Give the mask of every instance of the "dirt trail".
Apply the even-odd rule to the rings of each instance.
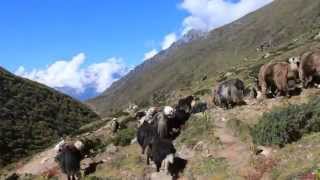
[[[248,103],[248,105],[238,107],[228,110],[218,109],[214,109],[209,112],[214,121],[215,129],[215,136],[217,136],[221,142],[223,148],[217,152],[217,155],[221,157],[226,158],[231,169],[238,175],[243,177],[247,177],[253,174],[257,173],[255,169],[251,164],[254,156],[253,152],[250,148],[250,144],[245,142],[241,141],[239,137],[234,136],[232,130],[227,127],[227,123],[229,119],[235,118],[244,122],[248,124],[255,124],[260,116],[261,117],[263,113],[271,110],[272,108],[280,106],[282,107],[291,104],[299,104],[307,102],[309,95],[316,95],[320,92],[315,89],[309,89],[311,90],[306,90],[299,96],[295,96],[288,99],[288,98],[283,97],[271,99],[266,99],[262,101],[254,100]]]
[[[54,156],[55,158],[56,153],[54,149],[49,149],[33,157],[30,161],[20,168],[17,169],[17,173],[20,174],[29,174],[38,175],[43,174],[57,167],[57,165],[54,161]]]
[[[250,147],[239,139],[239,138],[234,136],[232,131],[227,127],[226,122],[228,121],[227,117],[225,117],[223,110],[218,109],[220,110],[214,110],[212,111],[212,115],[214,119],[215,129],[215,136],[217,136],[221,142],[222,144],[222,148],[221,150],[217,152],[217,155],[221,157],[226,158],[228,162],[230,167],[236,174],[240,174],[244,175],[248,172],[243,172],[246,171],[251,171],[255,169],[251,168],[250,167],[250,162],[252,155],[252,151],[250,151]]]

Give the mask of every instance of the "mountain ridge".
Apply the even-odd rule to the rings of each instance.
[[[59,140],[59,138],[65,136],[76,133],[82,125],[98,120],[100,118],[85,105],[67,95],[63,95],[54,89],[30,80],[16,76],[3,68],[0,67],[0,126],[0,167],[33,154],[44,149]]]
[[[318,10],[320,7],[320,3],[316,1],[306,0],[278,0],[233,22],[209,32],[206,38],[201,38],[181,45],[177,48],[172,47],[165,51],[161,52],[149,60],[138,66],[124,77],[110,86],[103,94],[93,99],[86,101],[90,106],[95,108],[102,116],[109,115],[119,110],[124,108],[130,103],[135,103],[143,107],[150,104],[163,104],[173,93],[182,89],[189,89],[192,93],[192,84],[197,83],[204,77],[216,77],[222,72],[232,67],[249,59],[254,59],[282,45],[291,41],[302,34],[311,30],[319,27],[320,17]],[[257,47],[267,42],[270,48],[265,52],[257,52]],[[208,83],[212,83],[215,80],[208,78]],[[159,103],[159,99],[164,100]]]

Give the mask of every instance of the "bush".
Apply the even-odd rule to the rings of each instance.
[[[115,138],[114,137],[112,141],[115,145],[119,146],[119,145],[121,146],[125,146],[130,144],[133,138],[134,139],[136,135],[136,130],[132,128],[128,128],[126,129],[120,130],[117,134]]]
[[[181,133],[177,141],[178,141],[178,144],[181,145],[183,144],[188,146],[189,147],[193,147],[198,142],[201,140],[206,139],[212,139],[208,137],[214,136],[213,135],[213,124],[207,119],[211,118],[207,116],[207,114],[202,115],[204,116],[191,116],[189,120],[187,121],[185,130],[181,132]]]
[[[116,112],[111,116],[117,118],[123,116],[129,116],[129,113],[127,112],[122,111],[118,111]]]
[[[299,105],[289,105],[288,107],[279,109],[274,109],[269,113],[265,113],[262,118],[257,125],[255,125],[251,131],[254,143],[264,145],[275,145],[284,146],[284,145],[298,140],[305,134],[313,132],[320,132],[320,98],[316,98],[307,104]]]
[[[199,90],[193,94],[196,96],[202,96],[207,95],[211,95],[212,92],[211,89],[202,89],[200,90]]]

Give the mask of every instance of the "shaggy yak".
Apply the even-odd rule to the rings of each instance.
[[[153,124],[150,124],[146,121],[144,121],[142,125],[138,128],[137,135],[137,140],[142,149],[142,154],[144,154],[146,148],[150,143],[155,135],[156,135],[156,131]]]
[[[299,69],[299,73],[300,79],[302,83],[304,88],[306,88],[310,86],[315,85],[320,88],[319,83],[320,85],[320,51],[315,51],[317,52],[307,52],[300,56],[300,60],[301,60]]]
[[[160,138],[168,138],[169,136],[169,123],[170,119],[173,119],[175,111],[172,107],[168,106],[165,106],[162,112],[157,113],[154,117],[154,126],[156,130],[157,134]]]
[[[169,164],[173,164],[174,162],[176,150],[174,146],[170,140],[162,139],[157,136],[155,136],[150,143],[148,147],[147,154],[147,162],[148,166],[150,163],[150,159],[156,164],[157,172],[159,172],[161,167],[162,162],[164,162],[164,168],[167,173],[168,173],[168,168]]]
[[[75,180],[80,171],[80,161],[81,161],[83,157],[81,151],[82,150],[84,146],[82,142],[81,141],[77,141],[73,144],[63,144],[59,149],[59,151],[55,159],[58,163],[63,173],[67,175],[68,180]]]
[[[299,72],[298,74],[299,60],[296,58],[289,58],[289,63],[285,62],[280,62],[270,63],[263,65],[260,69],[258,77],[259,81],[259,86],[261,89],[262,97],[266,97],[267,96],[269,91],[270,91],[278,96],[281,95],[285,95],[285,96],[289,95],[289,91],[292,91],[296,89],[296,81],[298,80]]]
[[[192,108],[192,104],[194,100],[194,97],[192,96],[188,96],[188,97],[180,99],[178,102],[178,105],[174,108],[177,110],[183,110],[188,113],[191,113]]]
[[[219,106],[226,109],[232,108],[235,105],[243,104],[244,103],[243,99],[245,87],[244,88],[244,84],[241,80],[237,79],[230,79],[232,80],[227,80],[222,82],[217,85],[213,91],[213,101],[216,106]]]
[[[111,124],[111,129],[113,134],[115,134],[118,130],[120,126],[120,125],[116,118],[114,119],[112,119]]]
[[[145,121],[149,123],[152,123],[154,119],[153,117],[157,114],[156,113],[160,112],[159,108],[155,107],[151,107],[145,112],[138,112],[135,117],[138,118],[138,126],[141,126]]]

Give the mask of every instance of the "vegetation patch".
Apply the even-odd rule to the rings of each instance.
[[[211,177],[215,179],[228,179],[229,174],[228,169],[229,171],[228,165],[226,159],[222,158],[205,158],[207,159],[200,160],[198,164],[197,162],[195,165],[192,169],[194,175],[198,176],[207,177]]]
[[[211,94],[211,89],[200,89],[202,90],[199,90],[193,94],[196,96],[200,96],[209,95]]]
[[[215,140],[214,134],[213,131],[213,122],[208,120],[210,119],[206,113],[202,115],[193,116],[187,121],[185,129],[181,134],[177,140],[178,144],[184,144],[190,147],[194,146],[199,141],[204,140],[202,139],[209,140]]]
[[[129,114],[129,113],[121,110],[119,111],[118,111],[112,114],[112,118],[113,117],[117,118],[123,116],[128,116]]]
[[[116,135],[116,137],[112,139],[112,141],[115,145],[120,146],[125,146],[130,144],[133,138],[134,139],[136,135],[136,130],[133,128],[125,128],[127,129],[123,129],[119,131]]]
[[[87,132],[91,132],[96,130],[106,125],[109,121],[110,120],[98,120],[100,121],[96,121],[83,126],[79,129],[77,133],[79,134],[83,134]]]
[[[252,129],[251,133],[254,143],[264,145],[276,145],[283,146],[286,144],[291,143],[298,140],[305,134],[313,132],[320,132],[320,98],[315,98],[315,99],[306,104],[298,105],[289,105],[288,107],[277,109],[279,108],[274,108],[271,112],[265,113],[258,123]]]
[[[275,158],[277,161],[277,165],[271,170],[272,179],[307,179],[303,177],[306,177],[312,175],[312,173],[319,173],[320,167],[320,151],[319,147],[320,141],[320,133],[313,133],[305,136],[300,140],[294,143],[288,145],[283,148],[275,154]],[[313,178],[308,178],[311,179]]]
[[[97,167],[97,171],[89,176],[90,177],[103,179],[104,178],[112,179],[113,180],[118,179],[122,179],[124,178],[120,176],[123,172],[127,172],[129,173],[127,177],[126,178],[132,179],[136,179],[131,176],[140,177],[142,178],[145,167],[145,163],[141,157],[140,152],[141,154],[140,149],[138,145],[131,145],[124,148],[120,151],[112,156],[112,160],[108,162]]]

